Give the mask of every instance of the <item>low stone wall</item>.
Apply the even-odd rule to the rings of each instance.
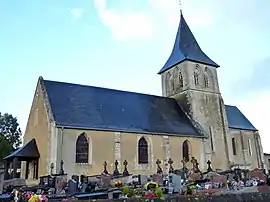
[[[139,198],[135,198],[126,200],[113,200],[116,202],[143,202],[145,201],[156,202],[203,202],[251,202],[257,201],[264,202],[270,202],[270,193],[251,193],[247,194],[235,194],[215,196],[202,196],[198,197],[194,196],[182,196],[170,197],[164,200],[158,199],[153,199],[147,200]],[[76,200],[76,202],[80,202],[79,200]],[[101,200],[104,201],[110,201],[108,200]],[[81,201],[81,202],[85,202],[86,201]]]

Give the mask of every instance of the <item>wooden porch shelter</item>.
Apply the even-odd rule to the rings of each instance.
[[[30,163],[33,163],[33,179],[38,179],[38,171],[40,154],[35,139],[33,139],[30,141],[25,145],[4,158],[5,164],[5,171],[4,178],[5,180],[9,178],[9,176],[8,170],[9,170],[11,163],[13,171],[11,176],[10,177],[12,178],[16,178],[17,168],[18,162],[26,161],[25,179],[28,179],[29,171],[29,167]]]

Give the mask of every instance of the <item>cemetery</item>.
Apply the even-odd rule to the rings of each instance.
[[[110,172],[107,168],[107,164],[105,160],[100,175],[88,176],[81,175],[81,176],[72,175],[71,179],[67,179],[67,175],[64,170],[64,161],[59,162],[61,168],[59,173],[52,173],[53,165],[51,165],[51,173],[46,176],[41,176],[38,184],[30,186],[26,184],[26,179],[16,178],[6,179],[2,185],[4,191],[0,196],[0,201],[71,201],[75,200],[79,201],[100,200],[139,200],[156,199],[169,201],[173,200],[186,201],[209,201],[211,197],[211,201],[253,201],[258,197],[263,201],[269,201],[270,197],[268,185],[269,181],[263,170],[257,169],[250,171],[237,169],[220,172],[215,172],[211,165],[211,161],[207,161],[208,167],[206,172],[201,172],[197,161],[193,156],[190,161],[192,168],[187,168],[185,159],[182,160],[182,168],[178,169],[173,168],[173,159],[168,160],[169,169],[166,171],[162,170],[160,160],[156,159],[156,172],[149,176],[129,173],[127,160],[123,161],[123,171],[118,170],[119,162],[115,161],[114,166],[114,170]]]

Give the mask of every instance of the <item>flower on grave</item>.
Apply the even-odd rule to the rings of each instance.
[[[150,191],[151,192],[149,192],[143,197],[146,198],[156,198],[157,197],[155,193]]]
[[[114,184],[115,187],[122,187],[123,184],[122,181],[116,181]]]
[[[146,190],[152,190],[157,188],[158,186],[159,185],[155,182],[149,182],[144,185],[144,186]]]

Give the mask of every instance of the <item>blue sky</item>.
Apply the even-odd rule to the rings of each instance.
[[[161,95],[161,88],[160,77],[156,74],[165,62],[171,52],[179,19],[179,7],[176,0],[60,0],[10,0],[8,1],[0,1],[0,61],[1,75],[0,86],[2,94],[0,101],[0,111],[11,113],[18,117],[21,127],[25,129],[38,77],[42,76],[46,79],[64,81],[126,90]],[[269,148],[265,143],[270,140],[267,127],[270,116],[270,70],[268,66],[270,62],[270,28],[269,24],[270,10],[270,1],[242,0],[229,0],[225,1],[207,0],[183,0],[183,13],[187,22],[191,28],[201,47],[211,58],[221,66],[218,70],[220,87],[226,104],[237,105],[260,131],[266,152],[270,152]]]

